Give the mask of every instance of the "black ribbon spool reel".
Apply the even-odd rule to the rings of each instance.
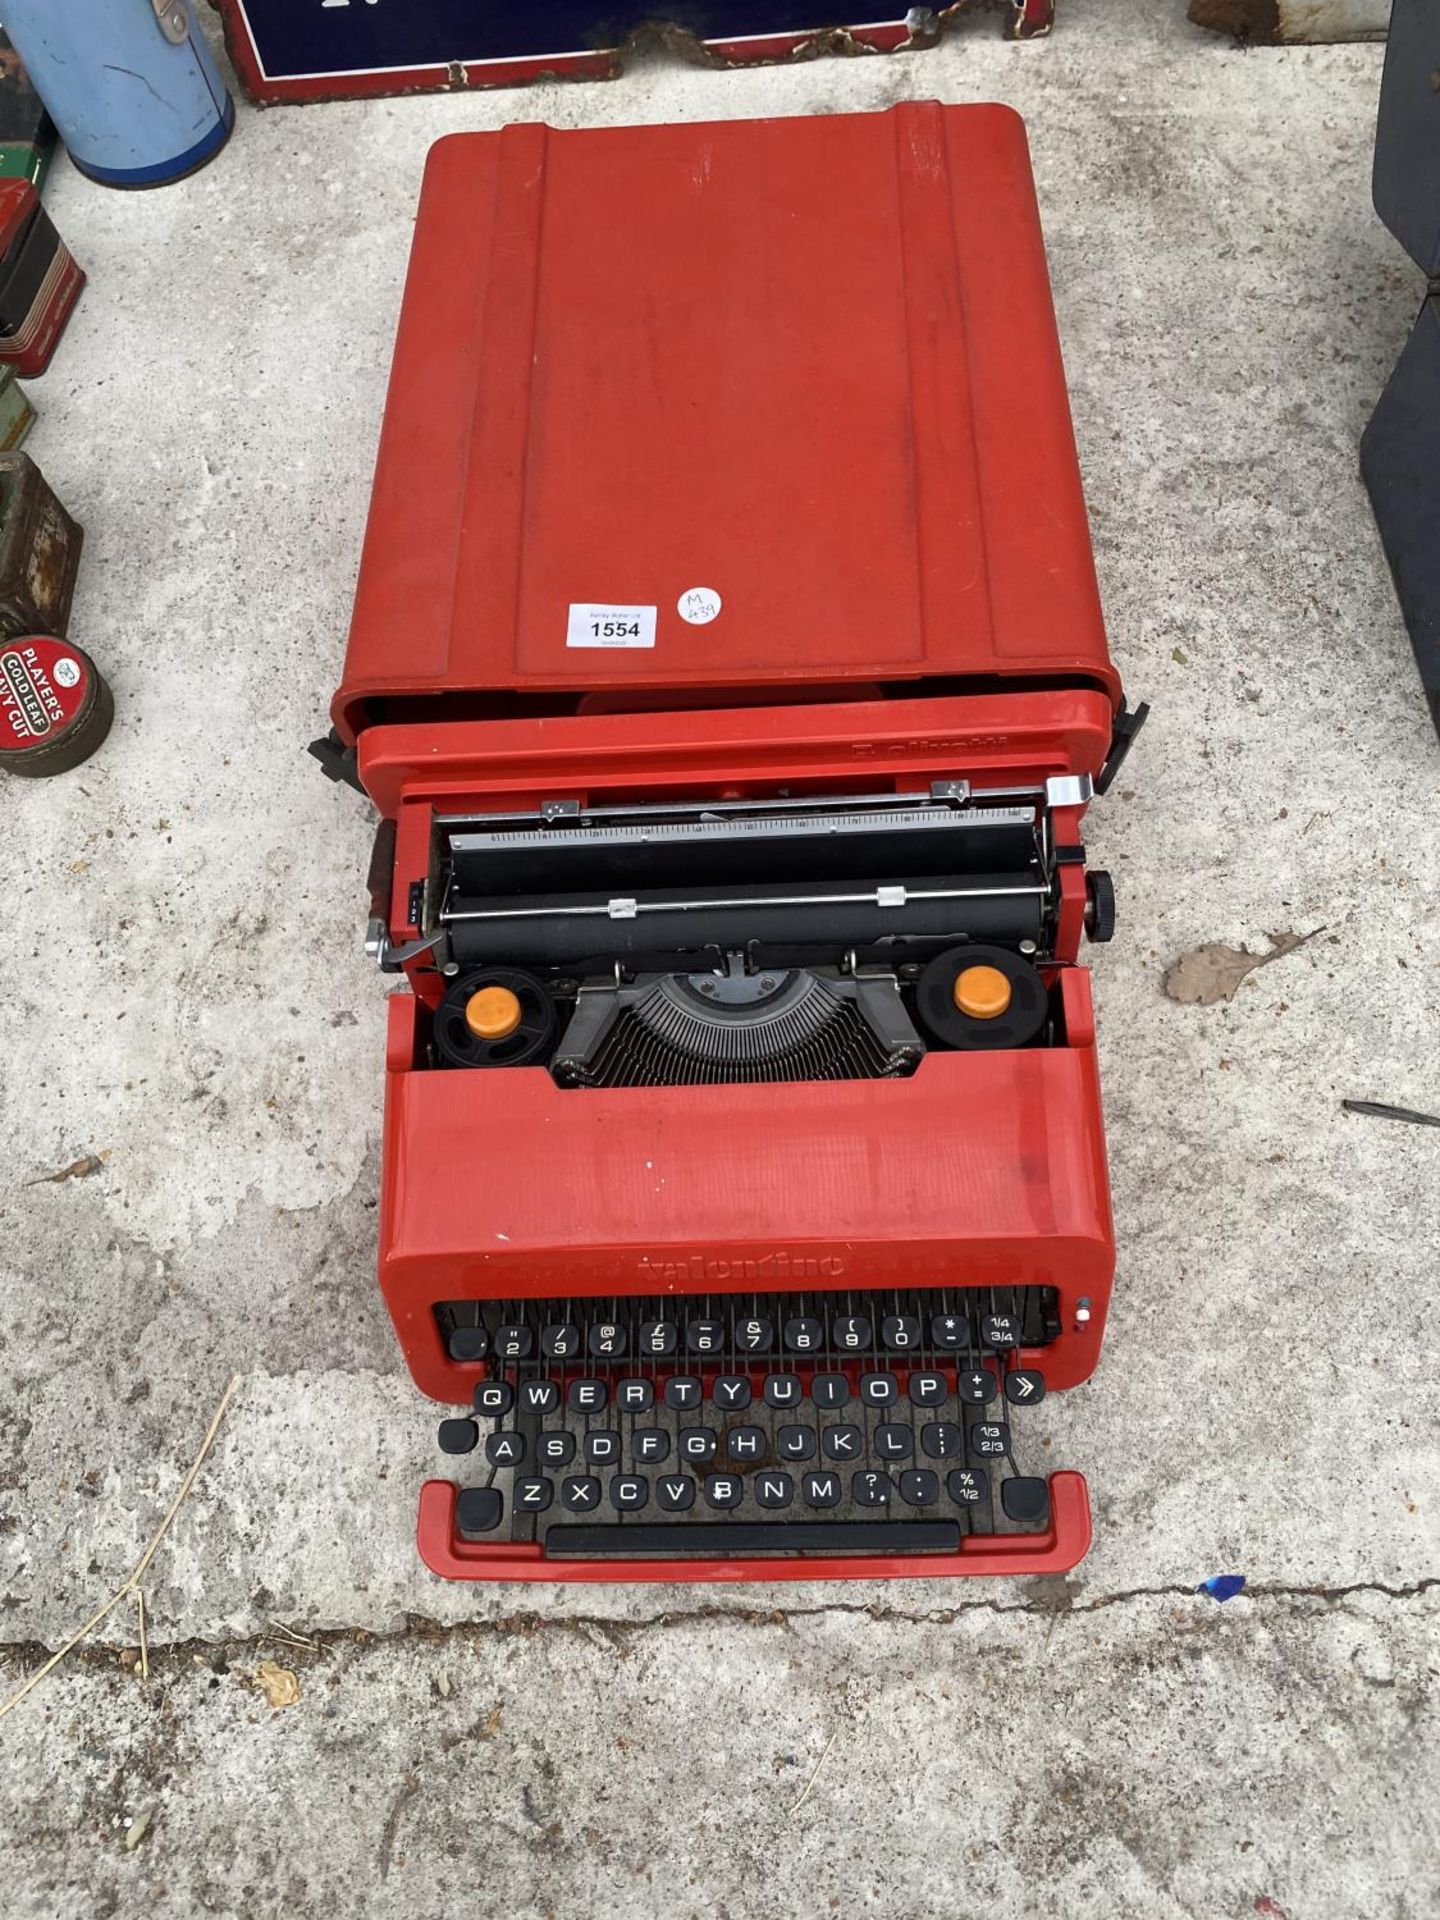
[[[1048,994],[1040,973],[1031,963],[1004,948],[966,944],[946,951],[927,964],[915,988],[916,1008],[922,1022],[935,1039],[955,1050],[988,1050],[1017,1049],[1030,1045],[1039,1037],[1048,1014]],[[968,970],[992,969],[1008,982],[1008,1006],[989,1015],[966,1012],[956,1001],[956,983]],[[985,980],[984,986],[994,990],[997,983]]]
[[[433,1041],[441,1063],[451,1067],[513,1067],[533,1064],[549,1057],[557,1036],[558,1020],[554,1004],[540,981],[532,975],[516,969],[485,967],[466,972],[451,985],[433,1019]],[[513,996],[518,1008],[518,1022],[509,1030],[490,1037],[475,1030],[466,1014],[473,999],[488,990]]]

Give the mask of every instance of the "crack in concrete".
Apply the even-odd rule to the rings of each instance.
[[[300,1666],[344,1645],[361,1652],[408,1642],[440,1644],[458,1640],[562,1633],[605,1641],[629,1657],[622,1643],[651,1630],[720,1622],[746,1628],[782,1626],[839,1615],[864,1618],[877,1625],[948,1626],[967,1614],[1031,1615],[1057,1622],[1070,1615],[1088,1615],[1146,1599],[1197,1600],[1198,1589],[1176,1584],[1118,1590],[1082,1603],[1065,1595],[1008,1602],[998,1598],[982,1598],[922,1612],[908,1612],[878,1603],[836,1602],[810,1608],[727,1608],[670,1609],[634,1620],[587,1615],[544,1616],[517,1614],[447,1623],[412,1614],[401,1628],[382,1631],[356,1626],[307,1630],[270,1628],[240,1638],[149,1641],[150,1666],[197,1662],[219,1673],[261,1649],[281,1654]],[[1339,1603],[1353,1596],[1370,1595],[1393,1601],[1416,1600],[1440,1588],[1440,1575],[1401,1586],[1370,1580],[1337,1586],[1276,1584],[1247,1586],[1243,1597],[1252,1601]],[[54,1649],[39,1641],[0,1642],[0,1655],[22,1665],[49,1659]],[[77,1647],[69,1658],[87,1666],[114,1666],[124,1651],[105,1644]]]

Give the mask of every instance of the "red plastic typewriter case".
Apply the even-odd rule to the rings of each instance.
[[[1089,977],[1077,962],[1082,935],[1109,936],[1109,881],[1085,870],[1079,822],[1133,728],[1106,647],[1023,125],[1007,108],[907,105],[874,115],[558,132],[536,124],[443,139],[428,158],[330,760],[354,771],[380,811],[369,945],[410,987],[390,999],[379,1279],[412,1373],[425,1394],[491,1415],[522,1394],[476,1455],[478,1492],[435,1479],[421,1491],[420,1552],[436,1572],[461,1579],[722,1579],[1062,1571],[1087,1551],[1089,1504],[1080,1475],[1019,1476],[1007,1418],[1030,1398],[1086,1380],[1096,1365],[1114,1265]],[[688,1377],[709,1440],[688,1441],[674,1376]],[[820,1417],[823,1381],[860,1456],[858,1471]],[[710,1473],[679,1472],[671,1443],[711,1446]],[[921,1419],[924,1392],[961,1400],[948,1420]],[[634,1473],[641,1429],[669,1476]],[[476,1448],[479,1429],[457,1416],[449,1448]],[[520,1453],[495,1462],[495,1436],[518,1429]],[[812,1428],[778,1424],[797,1394]]]

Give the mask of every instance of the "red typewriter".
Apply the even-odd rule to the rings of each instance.
[[[1111,935],[1111,883],[1086,865],[1080,823],[1138,726],[1107,652],[1024,131],[1003,107],[907,105],[873,115],[573,131],[528,125],[441,140],[425,172],[343,681],[320,759],[379,809],[368,947],[407,980],[389,1002],[379,1280],[418,1387],[453,1410],[438,1428],[444,1472],[421,1489],[418,1545],[435,1572],[459,1579],[698,1579],[1057,1572],[1077,1563],[1091,1537],[1084,1479],[1041,1473],[1025,1422],[1045,1393],[1082,1383],[1096,1366],[1114,1265],[1091,993],[1080,944]]]

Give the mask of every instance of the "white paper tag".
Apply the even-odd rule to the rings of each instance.
[[[592,603],[571,603],[569,608],[566,644],[568,648],[643,649],[653,648],[656,643],[657,607]]]

